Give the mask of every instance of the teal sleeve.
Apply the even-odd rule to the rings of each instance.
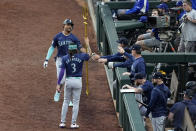
[[[53,53],[55,48],[52,46],[51,46],[48,51],[46,58],[46,60],[49,60]]]

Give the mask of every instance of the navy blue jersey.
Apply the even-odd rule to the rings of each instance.
[[[133,80],[131,79],[133,79],[135,74],[138,73],[143,73],[141,74],[146,75],[146,65],[144,60],[143,57],[140,57],[136,59],[130,54],[126,52],[123,54],[130,59],[130,61],[134,62],[133,63],[131,67],[131,72],[130,70],[131,75],[129,76],[132,84],[133,82]]]
[[[143,101],[145,104],[149,104],[151,96],[151,92],[154,86],[153,85],[150,81],[146,80],[146,82],[144,83],[145,84],[140,87],[141,89],[142,87],[144,97],[143,95]]]
[[[143,57],[142,57],[135,59],[135,60],[132,65],[131,70],[131,75],[130,75],[132,79],[136,73],[141,73],[145,75],[146,75],[146,67]]]
[[[57,57],[61,57],[67,55],[68,53],[68,47],[70,43],[74,43],[77,44],[78,48],[79,51],[82,47],[81,43],[80,42],[77,38],[77,37],[72,34],[72,33],[67,36],[66,36],[61,32],[59,33],[54,37],[52,42],[52,46],[55,48],[57,47],[58,52],[57,53]]]
[[[174,128],[182,128],[184,116],[184,112],[186,106],[190,114],[192,120],[196,120],[196,105],[191,102],[192,101],[186,100],[181,101],[183,102],[178,102],[174,104],[170,110],[170,113],[171,111],[174,115]]]
[[[196,92],[193,96],[192,101],[191,99],[192,103],[194,103],[196,106]]]
[[[84,53],[77,53],[79,54],[75,54],[74,57],[73,55],[71,60],[70,55],[67,55],[63,57],[62,62],[61,68],[66,69],[66,77],[82,77],[82,73],[83,63],[84,61],[88,61],[90,57],[88,54]]]
[[[166,85],[162,84],[160,85],[156,85],[158,86],[154,87],[151,93],[151,97],[148,107],[147,115],[148,114],[151,112],[152,112],[152,116],[153,118],[162,116],[166,116],[168,112],[167,107],[167,100],[171,95],[171,93],[169,89]]]
[[[117,53],[113,55],[101,56],[100,58],[108,59],[117,57],[121,57],[123,55],[121,53]]]

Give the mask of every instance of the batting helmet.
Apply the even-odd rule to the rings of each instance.
[[[65,19],[63,23],[65,25],[71,25],[73,28],[74,25],[71,19]]]
[[[190,89],[194,89],[195,91],[196,87],[196,81],[188,81],[185,86],[186,86],[186,88]]]

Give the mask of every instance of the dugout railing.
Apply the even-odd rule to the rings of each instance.
[[[102,55],[108,55],[117,53],[117,44],[116,42],[118,39],[117,31],[127,29],[145,28],[144,24],[138,21],[118,21],[114,22],[112,16],[111,9],[122,9],[131,8],[134,3],[130,4],[130,2],[107,2],[105,3],[101,2],[97,2],[96,13],[97,35],[97,43],[100,51]],[[145,131],[144,125],[141,116],[139,112],[138,105],[136,101],[133,93],[123,93],[125,94],[120,93],[120,90],[123,85],[129,83],[129,76],[122,76],[122,73],[127,71],[123,68],[108,69],[106,65],[105,68],[109,85],[114,102],[114,103],[119,120],[119,124],[123,129],[125,131]],[[187,62],[196,62],[196,53],[190,53],[189,54],[183,53],[142,53],[146,63],[157,63],[161,62],[171,64],[164,70],[168,70],[171,66],[172,70],[176,70],[179,80],[179,88],[182,92],[186,79]],[[159,2],[149,1],[150,7],[151,9],[161,3]],[[154,65],[149,65],[151,66],[147,66],[148,76],[153,71]],[[175,4],[171,3],[170,7]]]

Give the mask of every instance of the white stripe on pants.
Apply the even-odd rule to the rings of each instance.
[[[77,118],[78,116],[79,106],[80,98],[82,87],[82,78],[80,77],[76,79],[77,78],[72,77],[71,78],[67,78],[66,81],[66,87],[64,87],[64,100],[62,108],[61,117],[61,122],[66,122],[66,118],[68,110],[68,106],[71,99],[72,98],[73,98],[73,102],[72,115],[72,123],[76,123]]]
[[[57,75],[57,79],[58,79],[60,71],[61,71],[61,68],[60,67],[62,63],[62,58],[61,57],[57,57],[56,60],[56,65]],[[60,83],[60,84],[64,84],[66,75],[66,71],[65,69],[63,78]]]

